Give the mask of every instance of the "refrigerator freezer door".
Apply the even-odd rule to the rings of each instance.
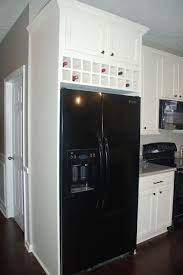
[[[62,128],[63,136],[63,142],[64,150],[96,148],[98,144],[98,137],[101,133],[101,97],[99,93],[90,92],[78,91],[63,89],[61,92],[61,98],[62,98],[61,102],[63,125],[63,130]]]
[[[62,270],[64,275],[68,275],[73,274],[90,267],[94,265],[93,256],[93,244],[95,240],[94,230],[98,197],[98,186],[100,186],[101,171],[100,166],[103,162],[101,159],[102,155],[101,148],[101,97],[98,93],[66,90],[61,90],[61,175],[61,232],[62,248],[61,252],[62,258]],[[81,183],[84,191],[82,192],[72,192],[77,190],[77,182]],[[90,180],[95,179],[90,186]],[[87,188],[83,188],[85,183]],[[90,177],[87,183],[88,176]],[[94,172],[96,174],[91,176]]]
[[[89,172],[91,172],[92,167],[90,164],[95,160],[97,168],[95,173],[99,174],[102,162],[100,160],[101,157],[100,150],[99,140],[101,139],[101,96],[97,93],[63,89],[61,92],[61,117],[62,121],[61,126],[61,141],[62,169],[62,180],[63,184],[62,189],[64,197],[68,197],[70,195],[71,185],[74,184],[77,190],[77,182],[80,182],[83,186],[89,184],[90,186],[90,182],[87,182],[87,178],[85,184],[84,182],[82,176],[82,169],[78,169],[78,177],[76,182],[71,182],[72,177],[70,176],[73,172],[72,165],[77,165],[82,167],[84,165],[88,165]],[[85,162],[85,155],[87,159]],[[91,183],[92,187],[94,185]],[[88,175],[92,173],[88,173]]]

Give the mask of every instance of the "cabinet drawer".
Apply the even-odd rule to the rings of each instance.
[[[150,188],[154,188],[159,187],[163,185],[168,185],[173,183],[174,181],[174,172],[170,172],[168,173],[162,173],[155,175],[148,176],[142,177],[140,177],[139,182],[139,192],[142,192]]]

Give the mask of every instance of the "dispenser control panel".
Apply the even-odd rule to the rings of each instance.
[[[77,150],[68,150],[67,155],[70,180],[70,191],[71,193],[75,193],[89,191],[96,189],[94,185],[96,181],[95,181],[97,174],[97,149],[79,149]]]

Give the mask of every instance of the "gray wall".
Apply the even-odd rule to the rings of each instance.
[[[5,150],[4,145],[4,78],[8,76],[9,74],[23,65],[28,65],[28,33],[26,29],[29,23],[29,8],[27,7],[14,25],[8,33],[0,45],[0,153],[4,153]]]
[[[4,132],[4,80],[9,74],[23,65],[26,65],[26,78],[27,76],[28,54],[28,33],[26,29],[28,25],[29,21],[29,9],[30,8],[26,7],[22,14],[3,40],[0,45],[0,153],[3,154],[5,153]],[[0,179],[0,199],[4,200],[4,181]],[[27,98],[27,88],[26,86],[26,100]]]

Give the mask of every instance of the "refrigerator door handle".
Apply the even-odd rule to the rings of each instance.
[[[108,141],[108,140],[105,136],[104,140],[105,146],[105,161],[106,167],[105,169],[106,173],[105,177],[106,175],[106,182],[109,182],[110,174],[109,160],[110,156],[110,151]]]
[[[99,152],[99,157],[100,169],[99,167],[100,171],[100,175],[102,178],[103,174],[103,147],[102,140],[99,136],[98,138]]]

